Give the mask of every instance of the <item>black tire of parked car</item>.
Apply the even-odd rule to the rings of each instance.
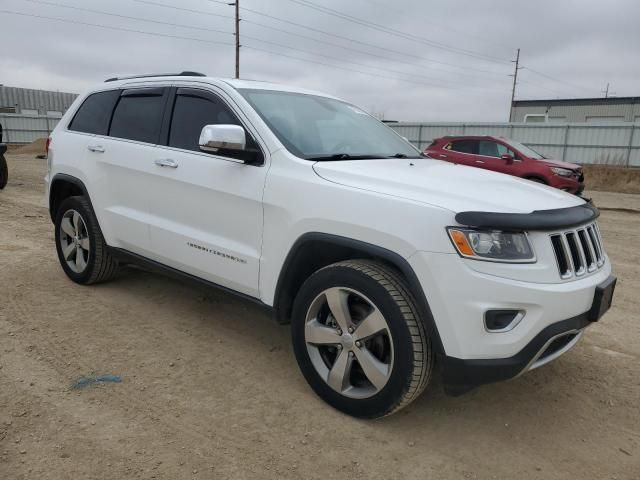
[[[304,282],[295,299],[292,315],[292,342],[297,361],[304,376],[314,391],[324,400],[338,410],[353,416],[363,418],[376,418],[391,414],[407,405],[418,397],[429,383],[435,360],[434,351],[418,313],[415,300],[401,275],[394,269],[382,263],[368,260],[349,260],[333,264],[317,271]],[[375,305],[385,318],[391,334],[393,346],[393,361],[390,375],[384,387],[374,395],[367,398],[350,398],[331,388],[312,363],[305,338],[307,315],[314,300],[325,290],[334,287],[352,289],[362,293]]]
[[[544,180],[538,177],[526,177],[527,180],[537,183],[545,185],[548,185],[548,183]]]
[[[8,167],[7,162],[2,151],[0,151],[0,190],[4,188],[6,185],[8,181]]]
[[[118,262],[110,252],[100,229],[97,219],[89,202],[84,196],[73,196],[66,199],[60,204],[55,217],[55,236],[56,248],[61,266],[69,278],[76,283],[87,285],[108,281],[115,276],[118,270]],[[69,266],[63,255],[60,229],[65,213],[73,210],[80,214],[85,225],[90,245],[86,267],[79,273],[73,271]]]

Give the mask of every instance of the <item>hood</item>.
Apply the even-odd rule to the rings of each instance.
[[[444,208],[457,213],[468,210],[494,212],[527,213],[532,211],[570,207],[586,203],[582,199],[557,189],[500,173],[431,159],[387,159],[316,162],[313,166],[314,171],[323,179],[342,185],[428,204]]]
[[[547,165],[551,167],[559,167],[576,171],[582,170],[582,167],[579,165],[566,162],[560,160],[545,158],[540,160],[534,160]]]

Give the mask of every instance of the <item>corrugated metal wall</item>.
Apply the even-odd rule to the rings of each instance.
[[[447,135],[490,135],[511,138],[531,147],[548,157],[580,164],[600,164],[634,166],[640,167],[640,123],[594,124],[577,123],[561,124],[486,123],[397,123],[388,124],[422,151],[433,139]]]
[[[37,110],[39,114],[45,115],[49,111],[65,112],[73,102],[77,96],[77,94],[61,92],[57,92],[4,86],[0,86],[0,107],[16,107],[15,113],[22,113],[23,110]]]
[[[54,129],[60,119],[56,117],[48,117],[44,115],[30,115],[4,114],[0,113],[0,123],[3,128],[3,142],[9,144],[23,144],[30,143],[37,139],[48,137],[50,132]]]
[[[599,122],[608,121],[612,122],[616,121],[633,122],[640,116],[640,104],[623,104],[617,105],[596,104],[592,105],[552,105],[548,106],[542,105],[518,105],[514,106],[511,119],[515,122],[525,122],[525,115],[547,115],[550,122],[558,123],[559,121],[571,123],[578,122]]]

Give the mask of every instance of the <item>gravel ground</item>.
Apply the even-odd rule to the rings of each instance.
[[[599,223],[619,281],[613,308],[601,322],[591,327],[576,348],[552,364],[505,383],[486,386],[459,398],[446,397],[437,384],[409,407],[394,416],[375,421],[358,421],[336,412],[315,397],[299,373],[290,347],[288,327],[275,324],[262,309],[232,296],[134,269],[125,270],[115,282],[93,287],[81,287],[66,279],[55,256],[52,225],[42,201],[45,161],[16,155],[9,157],[10,181],[0,198],[0,479],[179,479],[202,478],[262,479],[339,478],[394,479],[432,478],[455,479],[640,479],[640,295],[640,215],[629,211],[604,210]],[[592,193],[595,200],[613,209],[640,205],[639,196]],[[123,382],[71,388],[81,376],[119,374]]]

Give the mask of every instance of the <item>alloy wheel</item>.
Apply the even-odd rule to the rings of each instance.
[[[363,294],[353,289],[338,287],[332,287],[320,293],[313,301],[307,313],[304,332],[306,345],[310,360],[321,378],[334,390],[350,398],[366,398],[375,395],[388,383],[393,367],[393,341],[388,324],[380,310]]]
[[[87,229],[86,224],[80,213],[75,210],[71,209],[64,213],[60,226],[59,237],[62,252],[64,259],[71,270],[76,273],[82,273],[87,267],[89,259],[90,245],[90,241]]]

